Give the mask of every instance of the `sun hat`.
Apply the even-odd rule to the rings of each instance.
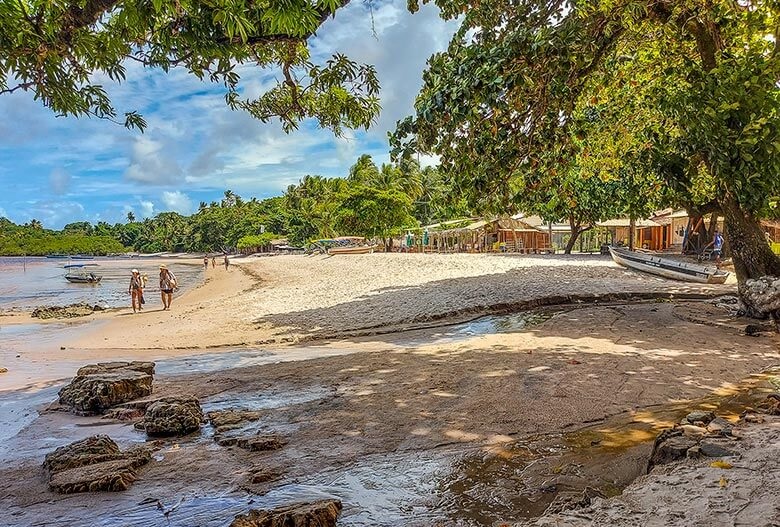
[[[131,274],[136,274],[140,272],[136,269],[132,269],[131,272]]]
[[[162,269],[167,269],[166,265],[164,264],[160,264],[159,268]]]

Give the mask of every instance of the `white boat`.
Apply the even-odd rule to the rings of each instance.
[[[99,284],[102,278],[102,275],[98,275],[86,268],[89,267],[97,267],[97,264],[72,264],[63,266],[66,270],[65,279],[69,282],[73,283],[88,284]]]
[[[626,267],[672,279],[691,282],[715,284],[723,284],[730,273],[721,270],[714,266],[704,266],[662,258],[658,256],[636,252],[624,248],[610,247],[609,250],[613,259],[617,263]]]
[[[327,252],[331,255],[348,254],[369,254],[373,253],[375,246],[371,245],[367,245],[363,246],[355,246],[337,247],[333,247],[329,248]]]

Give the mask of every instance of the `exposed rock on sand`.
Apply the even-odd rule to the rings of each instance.
[[[322,500],[310,503],[298,503],[274,509],[270,511],[262,510],[251,510],[248,514],[236,516],[230,527],[334,527],[342,509],[342,503],[337,500]]]
[[[102,363],[86,366],[79,369],[75,378],[59,392],[59,403],[70,407],[73,412],[79,414],[93,414],[100,413],[115,405],[152,394],[154,363],[146,362],[136,362],[130,363],[118,362],[116,363]]]
[[[49,476],[49,486],[53,491],[64,494],[69,493],[100,491],[117,491],[126,490],[137,478],[135,469],[149,462],[151,458],[150,451],[143,447],[122,452],[114,441],[104,435],[96,435],[59,448],[46,456],[43,466]]]
[[[231,409],[227,410],[213,411],[208,413],[208,420],[215,428],[215,432],[218,433],[242,426],[247,422],[256,421],[260,419],[262,412],[250,410],[238,410]]]
[[[126,362],[122,361],[113,361],[87,365],[80,368],[77,372],[77,376],[89,375],[103,373],[113,372],[117,370],[129,370],[141,372],[153,376],[155,372],[155,362],[139,361]]]
[[[204,420],[202,410],[198,399],[192,396],[176,396],[172,397],[165,397],[153,402],[147,406],[143,421],[139,424],[139,428],[143,428],[149,436],[175,436],[184,435],[199,429]]]
[[[44,306],[34,309],[31,314],[32,317],[41,319],[64,318],[76,318],[90,315],[94,312],[99,311],[103,311],[105,308],[99,305],[91,305],[84,303],[77,303],[64,306]]]
[[[714,413],[705,411],[695,411],[688,414],[681,423],[670,429],[662,431],[655,440],[654,447],[648,465],[648,473],[656,466],[670,463],[688,458],[711,457],[721,457],[734,455],[732,448],[734,440],[730,423],[724,419],[716,417]],[[707,425],[716,424],[711,428]]]
[[[748,305],[758,313],[763,315],[767,315],[774,312],[780,312],[780,277],[765,276],[758,279],[746,281],[742,289],[742,295]]]
[[[651,474],[637,479],[618,496],[607,500],[595,498],[591,506],[574,511],[567,511],[520,523],[516,526],[575,527],[689,526],[776,526],[780,515],[780,417],[768,417],[765,424],[741,424],[743,439],[733,444],[737,456],[728,463],[713,463],[712,459],[688,460],[657,467]]]

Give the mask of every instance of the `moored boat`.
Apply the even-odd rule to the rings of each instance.
[[[86,268],[89,267],[96,267],[98,264],[73,264],[64,266],[67,271],[64,278],[70,283],[89,284],[99,284],[102,278],[102,275],[98,275]]]
[[[622,266],[668,278],[683,281],[714,284],[723,284],[730,273],[721,270],[714,266],[704,266],[662,258],[658,256],[636,252],[624,248],[610,247],[609,250],[614,261]]]

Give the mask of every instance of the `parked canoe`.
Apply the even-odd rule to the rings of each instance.
[[[348,254],[368,254],[373,253],[375,246],[371,245],[365,246],[356,246],[334,247],[329,248],[327,252],[331,255]]]
[[[662,258],[654,255],[635,252],[623,248],[609,247],[612,258],[615,262],[626,267],[672,279],[693,282],[715,284],[723,284],[730,273],[721,270],[714,266],[704,266]]]

